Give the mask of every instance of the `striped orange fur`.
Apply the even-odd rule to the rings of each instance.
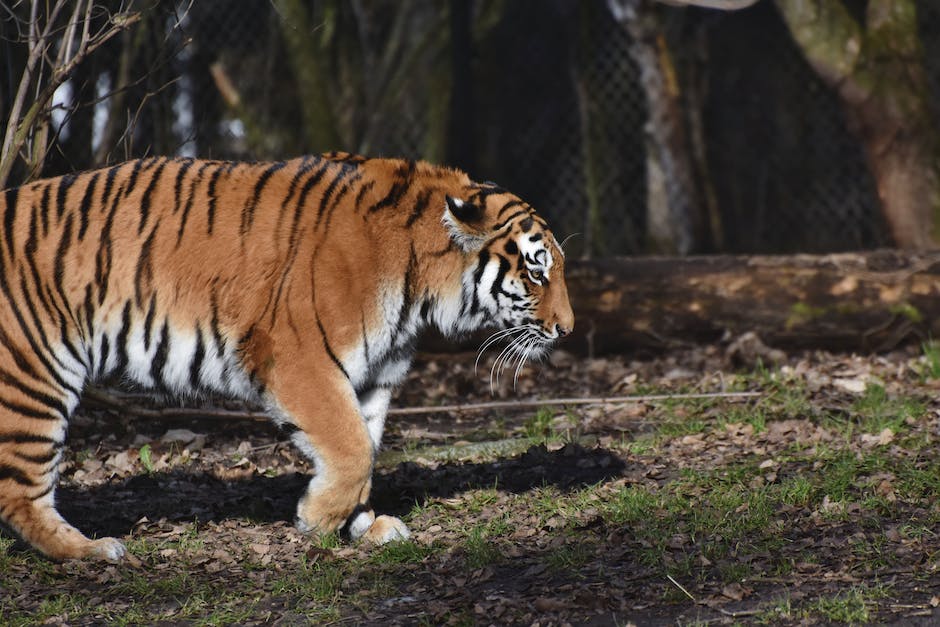
[[[0,519],[40,551],[55,559],[95,557],[118,561],[126,551],[116,538],[89,539],[56,513],[54,491],[68,423],[86,381],[120,378],[146,388],[177,394],[219,393],[264,404],[275,421],[293,431],[293,440],[312,461],[316,472],[298,506],[297,525],[307,532],[329,532],[346,525],[351,535],[380,543],[409,536],[406,526],[395,517],[375,516],[369,504],[372,467],[391,393],[410,367],[416,335],[430,325],[451,336],[492,325],[513,341],[507,353],[521,360],[545,352],[555,339],[572,331],[573,317],[564,282],[562,250],[542,219],[521,199],[491,184],[476,184],[461,172],[424,163],[334,153],[282,162],[246,163],[149,157],[101,170],[43,180],[0,193],[0,509]]]

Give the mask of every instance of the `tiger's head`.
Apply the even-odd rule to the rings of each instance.
[[[464,253],[465,266],[462,273],[461,315],[475,328],[490,326],[499,329],[481,348],[481,353],[492,343],[505,337],[511,341],[501,355],[503,367],[518,359],[517,373],[526,358],[543,356],[554,341],[571,333],[574,326],[574,316],[569,300],[564,274],[564,253],[543,219],[527,204],[514,195],[492,184],[473,185],[463,197],[447,195],[442,221],[454,242]],[[493,368],[500,368],[499,357]]]

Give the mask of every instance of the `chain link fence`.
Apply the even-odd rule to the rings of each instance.
[[[261,159],[334,149],[427,159],[463,167],[477,180],[493,180],[523,196],[548,217],[560,239],[577,232],[568,247],[576,254],[609,255],[650,253],[650,208],[660,189],[677,183],[651,165],[649,106],[631,35],[601,1],[578,3],[564,0],[365,2],[273,2],[269,0],[202,0],[192,3],[160,2],[143,28],[99,50],[73,79],[58,106],[72,113],[59,126],[60,141],[45,174],[86,168],[143,154],[170,153],[220,158]],[[858,140],[849,131],[838,99],[803,58],[771,1],[737,13],[656,7],[658,36],[682,89],[678,100],[687,129],[686,148],[692,155],[694,188],[706,222],[704,252],[759,253],[829,252],[891,245],[874,182]],[[917,7],[934,106],[940,101],[940,5],[930,0],[918,0]],[[312,133],[310,105],[321,98],[329,113],[325,131]],[[13,84],[17,57],[9,28],[3,32],[8,52],[6,85]],[[109,108],[115,97],[95,100],[121,85],[122,109]],[[298,22],[284,7],[303,5],[309,23]],[[299,56],[290,32],[306,41],[308,57]],[[123,131],[107,138],[108,119]],[[140,81],[120,76],[126,66]]]

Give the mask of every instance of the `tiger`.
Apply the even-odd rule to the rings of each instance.
[[[89,538],[58,514],[54,498],[68,423],[87,383],[111,381],[175,396],[221,395],[260,405],[311,463],[313,474],[296,508],[296,526],[308,535],[340,532],[354,540],[382,544],[411,537],[401,519],[375,513],[370,503],[372,473],[393,391],[410,370],[420,332],[432,326],[452,338],[493,326],[512,341],[508,350],[520,360],[543,357],[558,339],[571,333],[575,323],[564,276],[564,253],[544,220],[523,200],[493,183],[475,183],[461,170],[414,160],[375,158],[337,152],[273,162],[244,162],[175,157],[146,157],[99,170],[44,179],[0,193],[0,522],[50,559],[132,560],[119,538]]]

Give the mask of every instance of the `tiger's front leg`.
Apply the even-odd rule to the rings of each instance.
[[[324,361],[299,359],[296,352],[293,359],[275,360],[269,390],[271,400],[281,417],[299,428],[291,439],[314,464],[315,473],[297,507],[297,527],[305,533],[323,534],[336,531],[349,521],[351,534],[379,544],[408,536],[407,528],[398,519],[385,516],[375,517],[369,504],[375,447],[354,391],[342,371],[328,360]],[[290,365],[282,368],[281,363]]]
[[[367,505],[360,507],[349,520],[348,529],[351,537],[355,539],[361,538],[376,544],[383,544],[391,541],[410,538],[410,532],[404,522],[396,517],[385,515],[376,516],[373,509]],[[376,454],[380,446],[387,412],[392,393],[390,387],[381,385],[358,394],[360,410]]]

